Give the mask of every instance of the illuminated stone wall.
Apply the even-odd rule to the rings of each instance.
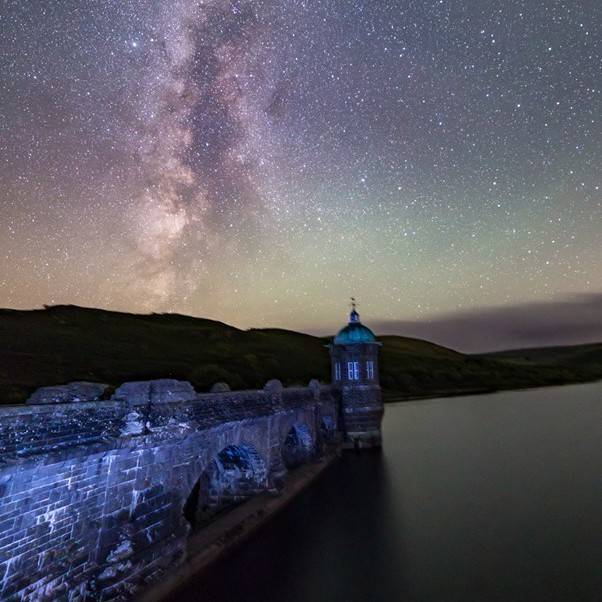
[[[186,383],[156,382],[124,385],[107,401],[31,405],[0,408],[0,599],[97,600],[125,599],[141,587],[161,578],[166,570],[183,559],[188,533],[222,507],[267,490],[277,491],[284,483],[288,464],[306,461],[319,454],[324,441],[332,438],[337,427],[338,405],[332,390],[313,381],[308,388],[283,388],[273,380],[262,390],[195,394]]]

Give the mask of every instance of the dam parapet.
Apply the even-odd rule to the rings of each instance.
[[[183,559],[188,535],[211,516],[260,492],[282,489],[288,469],[318,457],[327,443],[339,439],[339,403],[332,389],[314,381],[307,387],[285,387],[273,380],[264,389],[197,394],[187,382],[165,380],[123,384],[109,400],[34,403],[0,407],[0,598],[5,599],[125,599],[163,576],[166,570]]]

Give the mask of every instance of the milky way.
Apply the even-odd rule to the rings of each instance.
[[[168,2],[66,0],[59,2],[7,1],[0,12],[0,306],[25,307],[67,302],[132,311],[175,311],[215,318],[242,326],[275,325],[326,332],[340,324],[347,296],[359,297],[368,320],[395,325],[487,308],[565,301],[570,296],[602,292],[601,10],[597,2],[527,1],[344,2],[324,1],[239,2],[183,0]]]

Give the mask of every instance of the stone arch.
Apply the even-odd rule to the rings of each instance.
[[[282,456],[284,464],[288,468],[292,468],[305,463],[311,460],[314,454],[314,443],[313,438],[308,426],[304,424],[294,424],[289,430],[282,446]]]
[[[331,443],[335,440],[336,430],[335,422],[332,416],[326,415],[321,417],[320,424],[320,429],[322,440],[327,444]]]
[[[232,444],[225,447],[213,457],[195,484],[184,506],[184,515],[193,528],[201,525],[209,520],[216,514],[226,510],[267,489],[267,481],[268,471],[264,460],[253,446],[248,444]]]
[[[183,511],[183,515],[192,528],[196,528],[200,519],[198,515],[200,500],[200,483],[201,479],[199,478],[195,483],[184,504]]]

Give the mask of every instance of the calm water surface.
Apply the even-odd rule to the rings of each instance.
[[[290,602],[466,601],[593,602],[602,601],[602,383],[387,405],[384,423],[384,448],[382,453],[349,453],[246,544],[193,583],[179,600]]]

